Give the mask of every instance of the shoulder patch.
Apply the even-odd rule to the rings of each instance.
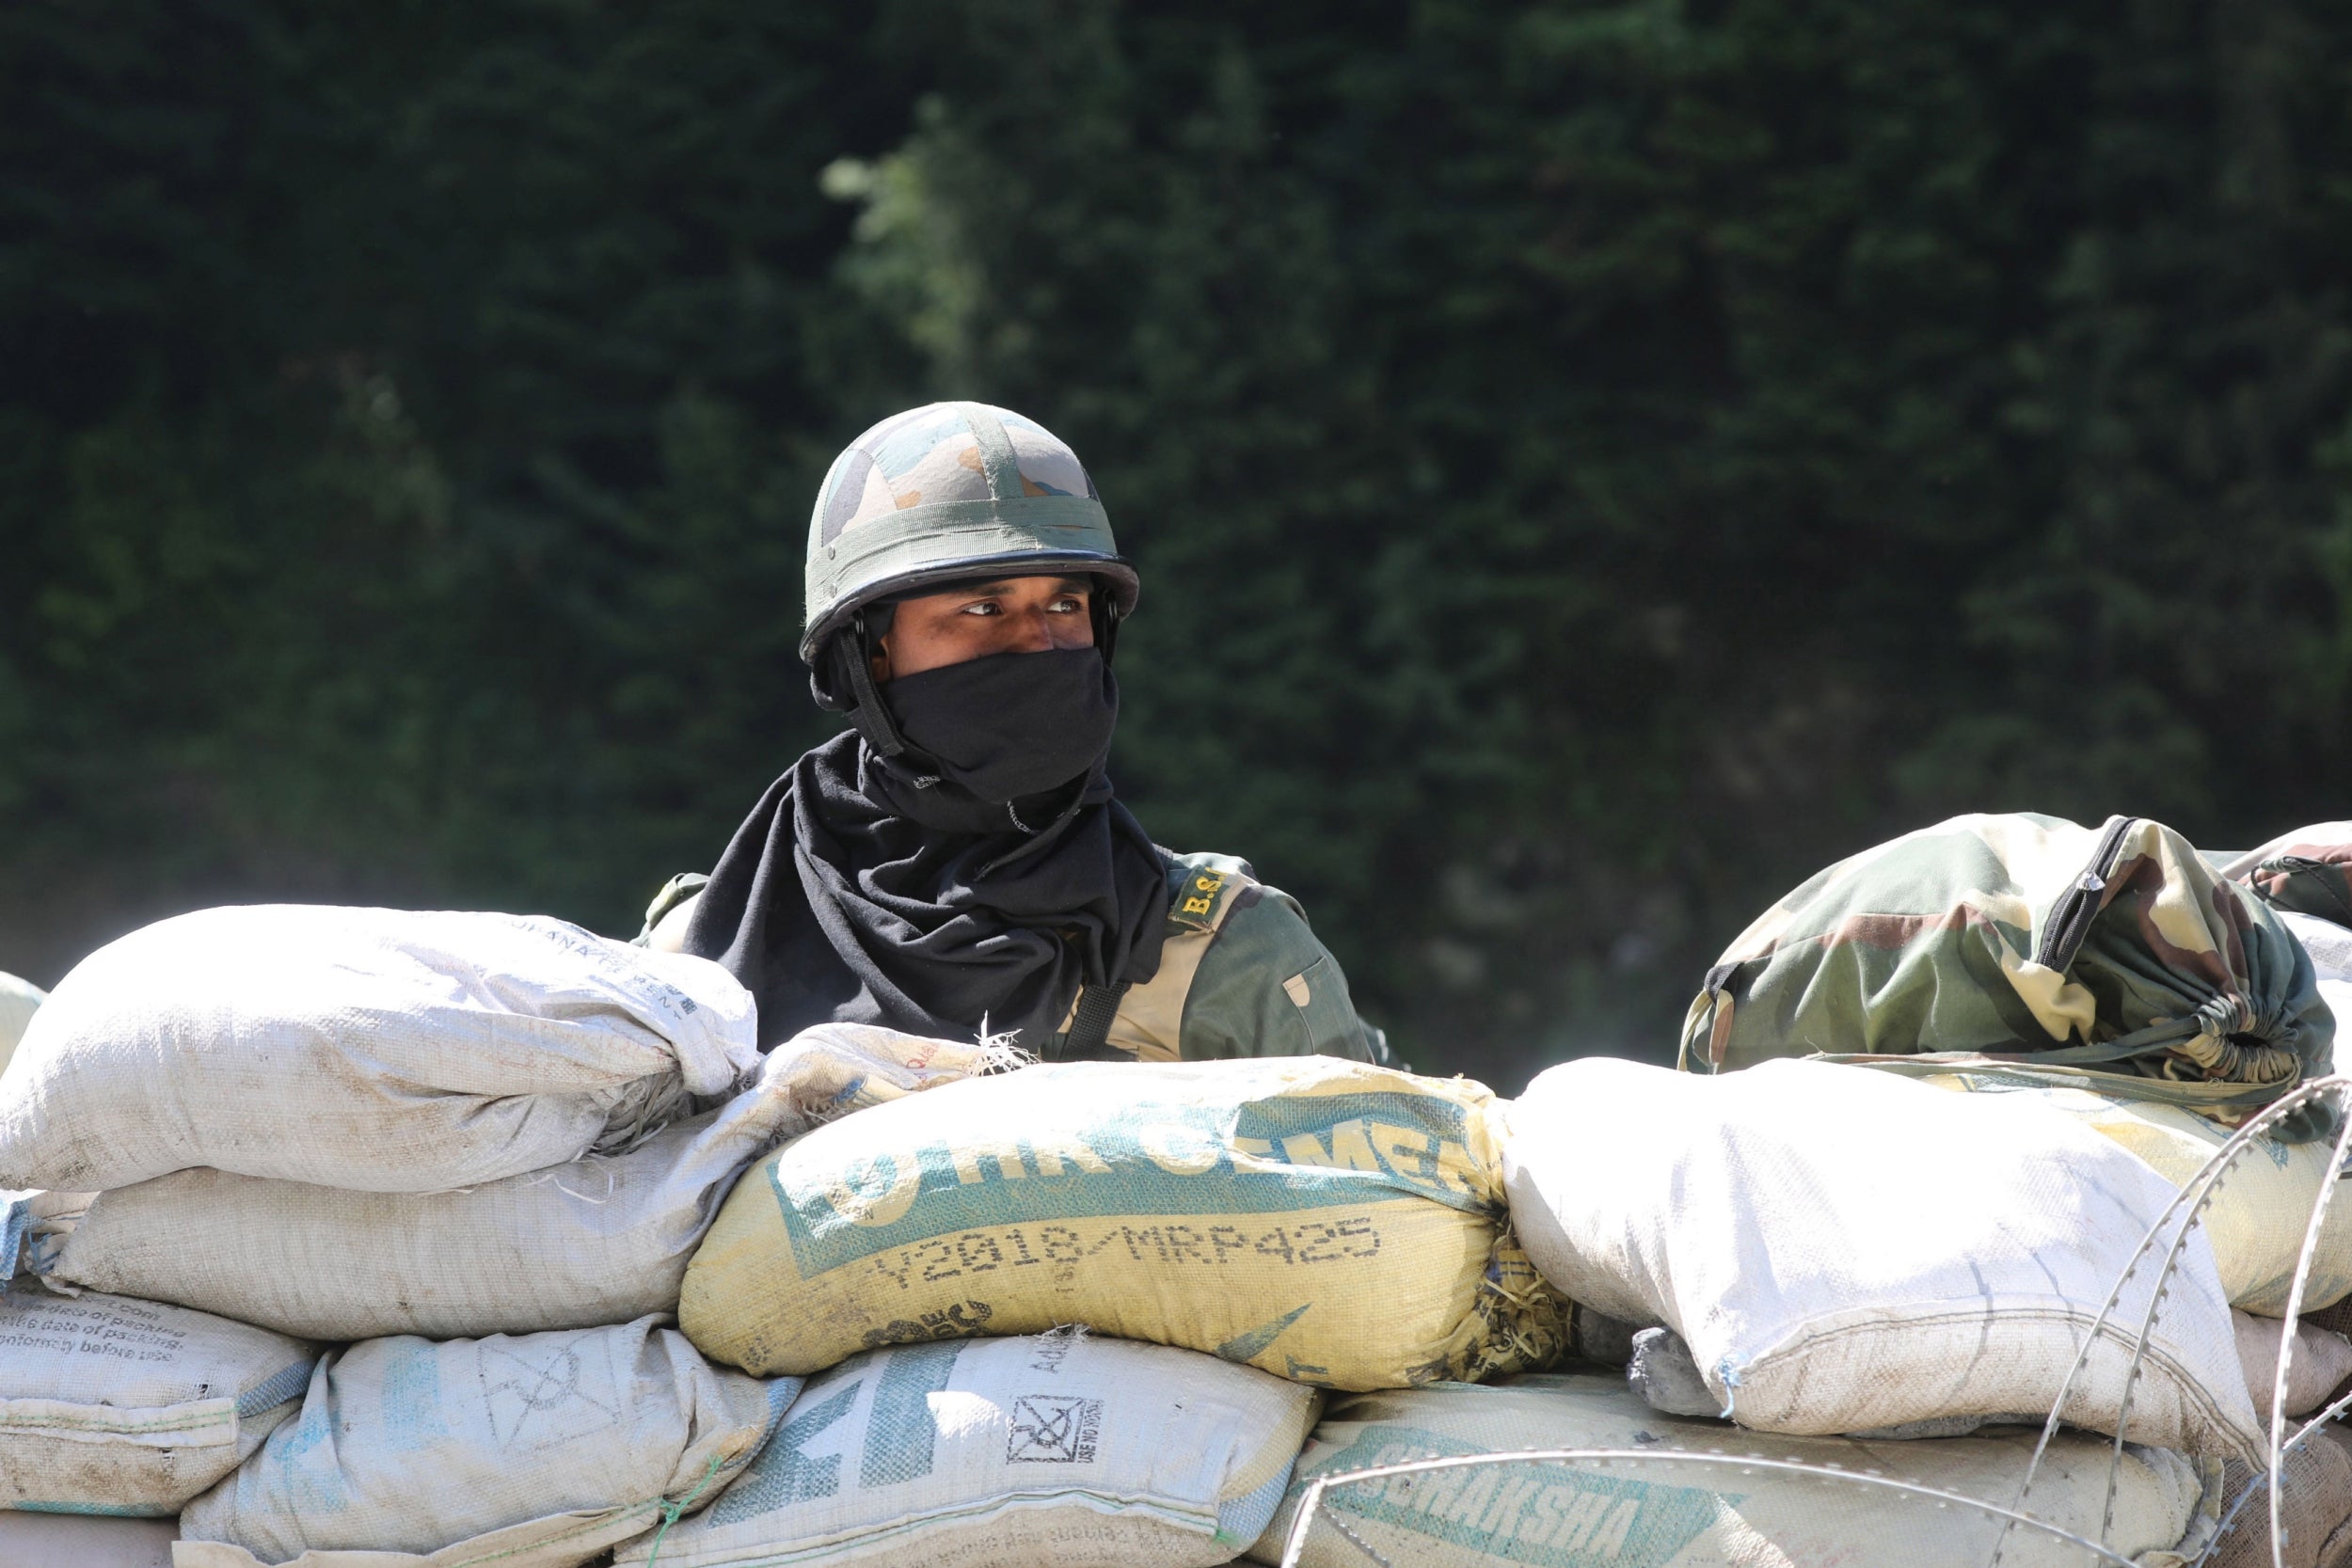
[[[1171,858],[1168,869],[1170,902],[1168,919],[1172,934],[1182,931],[1215,932],[1247,891],[1258,885],[1244,863],[1231,857],[1200,853]]]

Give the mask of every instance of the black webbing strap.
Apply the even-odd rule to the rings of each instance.
[[[1089,985],[1082,989],[1058,1058],[1062,1060],[1100,1059],[1105,1056],[1124,1060],[1126,1053],[1106,1053],[1107,1036],[1130,982],[1122,981],[1115,985]]]

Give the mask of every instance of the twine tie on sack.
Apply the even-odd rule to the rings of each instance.
[[[722,1458],[718,1453],[712,1453],[707,1473],[690,1493],[675,1501],[665,1498],[658,1504],[663,1518],[650,1544],[646,1568],[657,1568],[660,1545],[668,1530],[695,1501],[709,1485],[721,1467]]]

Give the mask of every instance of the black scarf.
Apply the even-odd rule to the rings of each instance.
[[[1157,970],[1168,897],[1161,857],[1135,817],[1117,800],[1104,769],[1117,687],[1094,648],[999,656],[902,678],[882,688],[911,749],[886,757],[855,730],[807,752],[764,796],[731,841],[691,912],[685,950],[722,962],[755,995],[763,1051],[819,1021],[866,1022],[946,1038],[1018,1030],[1015,1043],[1036,1050],[1059,1029],[1082,986],[1147,981]],[[1076,743],[1094,753],[1060,786],[1008,800],[991,798],[1025,771],[997,739],[1026,736],[1044,753]]]

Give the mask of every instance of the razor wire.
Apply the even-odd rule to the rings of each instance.
[[[1305,1484],[1285,1544],[1281,1568],[1297,1568],[1318,1517],[1362,1558],[1384,1568],[1401,1568],[1356,1532],[1327,1500],[1334,1491],[1426,1473],[1483,1465],[1522,1464],[1648,1466],[1698,1465],[1809,1476],[1976,1511],[1999,1526],[1988,1568],[1998,1568],[2013,1531],[2037,1532],[2082,1550],[2095,1562],[2130,1563],[2109,1544],[2130,1428],[2131,1403],[2172,1274],[2205,1212],[2238,1160],[2256,1149],[2268,1129],[2311,1101],[2332,1096],[2344,1119],[2298,1251],[2281,1327],[2263,1470],[2224,1505],[2196,1561],[2206,1562],[2217,1553],[2259,1489],[2266,1500],[2271,1568],[2284,1568],[2284,1480],[2287,1456],[2331,1420],[2352,1412],[2352,1392],[2336,1400],[2287,1434],[2286,1397],[2297,1324],[2333,1191],[2352,1147],[2352,1075],[2332,1075],[2297,1085],[2239,1126],[2180,1189],[2148,1229],[2106,1296],[2057,1394],[2011,1501],[2008,1505],[1834,1465],[1678,1449],[1559,1449],[1435,1457],[1320,1476]],[[2097,1541],[2026,1512],[2030,1492],[2075,1387],[2103,1336],[2131,1347],[2108,1463]],[[2162,1254],[2136,1335],[2117,1321],[2133,1279],[2159,1249]]]
[[[2283,1440],[2283,1390],[2291,1368],[2294,1331],[2328,1207],[2352,1139],[2352,1076],[2336,1074],[2301,1084],[2251,1117],[2227,1138],[2152,1224],[2106,1297],[2055,1398],[2011,1507],[2021,1513],[2072,1394],[2103,1334],[2124,1338],[2111,1322],[2134,1275],[2161,1241],[2165,1250],[2137,1334],[2122,1341],[2132,1345],[2110,1453],[2101,1532],[2103,1542],[2111,1530],[2133,1397],[2171,1274],[2206,1208],[2239,1158],[2256,1146],[2269,1127],[2313,1101],[2333,1095],[2344,1121],[2299,1249],[2280,1338],[2280,1361],[2274,1374],[2271,1427],[2264,1458],[2274,1568],[2286,1568],[2279,1530],[2283,1513],[2284,1456],[2324,1424],[2325,1416],[2303,1426],[2292,1440]],[[1999,1568],[2008,1532],[2006,1526],[1988,1566]],[[2230,1509],[2225,1520],[2233,1523],[2245,1501],[2243,1495]],[[2219,1548],[2219,1533],[2200,1560]]]
[[[1761,1471],[1798,1475],[1891,1492],[1906,1500],[1918,1499],[1976,1511],[2001,1524],[2004,1532],[2020,1528],[2041,1532],[2089,1553],[2092,1561],[2134,1568],[2134,1560],[2074,1531],[1989,1501],[1871,1472],[1849,1470],[1831,1465],[1709,1451],[1594,1448],[1536,1449],[1440,1457],[1404,1462],[1320,1476],[1307,1482],[1286,1538],[1279,1568],[1301,1568],[1308,1541],[1318,1516],[1367,1560],[1383,1568],[1413,1568],[1394,1562],[1348,1526],[1337,1509],[1325,1509],[1325,1498],[1334,1490],[1444,1470],[1515,1464],[1561,1464],[1604,1469],[1619,1465],[1657,1468],[1690,1465],[1724,1467],[1748,1475]]]

